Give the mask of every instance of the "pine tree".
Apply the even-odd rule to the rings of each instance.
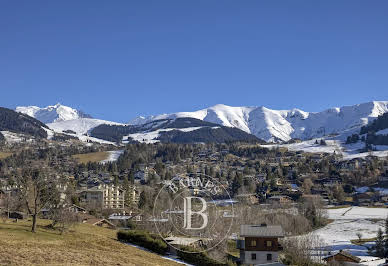
[[[140,194],[138,205],[139,209],[142,209],[147,206],[147,197],[145,191],[142,191]]]
[[[383,232],[380,227],[377,234],[377,236],[376,243],[374,248],[375,252],[374,255],[380,258],[384,258],[385,254],[384,245],[385,245],[384,241],[384,237]]]
[[[132,202],[130,187],[128,179],[128,177],[126,177],[125,179],[124,177],[123,185],[123,189],[125,192],[125,204],[126,206],[130,206]]]
[[[384,246],[385,254],[385,258],[388,258],[388,216],[385,220],[385,233]]]

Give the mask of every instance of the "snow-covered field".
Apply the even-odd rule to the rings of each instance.
[[[6,142],[11,143],[17,143],[25,141],[29,142],[33,140],[31,136],[20,134],[8,131],[1,131],[1,132],[4,137],[6,141]]]
[[[314,139],[291,144],[278,144],[262,145],[268,148],[280,147],[284,147],[291,151],[302,151],[312,153],[334,153],[343,155],[343,160],[350,160],[356,158],[363,158],[371,154],[375,156],[382,157],[388,156],[388,146],[384,146],[380,145],[375,147],[378,151],[359,153],[358,150],[363,148],[366,145],[360,141],[360,142],[353,144],[345,144],[342,140],[338,139],[325,139],[326,145],[320,145],[319,143],[322,138]],[[318,141],[318,144],[315,143]]]
[[[197,130],[203,127],[189,127],[187,128],[172,128],[160,129],[153,131],[141,133],[130,134],[124,137],[123,139],[123,143],[128,143],[129,139],[130,138],[136,141],[146,143],[156,143],[160,141],[156,138],[158,138],[162,132],[166,132],[174,130],[176,130],[184,132],[188,132]],[[211,127],[214,129],[220,128],[218,127]]]
[[[109,155],[110,156],[106,159],[102,161],[101,162],[101,163],[105,163],[117,161],[117,160],[120,156],[120,155],[124,153],[124,150],[116,150],[114,151],[108,151]]]
[[[324,242],[324,248],[328,251],[334,251],[345,250],[356,256],[360,257],[362,260],[364,265],[377,265],[383,262],[383,260],[379,260],[375,257],[369,256],[366,246],[360,246],[352,244],[349,240],[354,240],[358,238],[356,234],[361,233],[363,239],[376,237],[377,232],[380,227],[384,231],[384,220],[388,215],[388,208],[377,208],[355,207],[348,207],[350,208],[330,209],[328,211],[328,218],[334,220],[333,222],[322,228],[313,232]],[[367,243],[369,247],[372,243]]]

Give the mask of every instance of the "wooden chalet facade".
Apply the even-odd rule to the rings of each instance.
[[[279,243],[279,238],[283,238],[284,234],[283,230],[281,226],[267,226],[265,223],[260,225],[241,225],[240,230],[240,238],[237,242],[237,247],[240,251],[240,263],[244,265],[258,265],[274,263],[279,261],[279,252],[283,250],[282,246]]]

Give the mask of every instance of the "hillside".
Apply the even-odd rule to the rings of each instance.
[[[107,265],[181,265],[172,261],[164,259],[157,255],[118,242],[116,236],[116,231],[95,226],[83,224],[77,225],[71,232],[61,235],[54,231],[45,229],[41,226],[48,224],[48,220],[40,220],[37,234],[29,232],[30,222],[22,221],[16,223],[9,221],[5,223],[0,219],[0,265]]]
[[[36,137],[47,138],[47,131],[46,133],[47,126],[41,122],[27,115],[19,113],[9,109],[0,107],[0,131],[10,131],[10,132],[26,134]]]
[[[132,141],[151,143],[159,142],[186,143],[204,142],[205,143],[222,143],[230,141],[249,141],[260,142],[260,140],[254,136],[239,129],[227,127],[193,118],[179,118],[175,119],[165,119],[157,120],[141,125],[101,125],[91,130],[90,134],[93,137],[115,142],[119,142],[124,140],[124,142],[134,142]]]

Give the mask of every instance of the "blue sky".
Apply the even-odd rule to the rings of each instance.
[[[309,111],[319,111],[329,107],[347,105],[374,100],[388,100],[388,1],[329,0],[323,1],[304,1],[250,0],[242,1],[216,0],[168,1],[127,0],[103,1],[18,1],[2,0],[0,4],[0,106],[12,108],[19,105],[31,105],[46,106],[59,102],[82,110],[96,117],[116,121],[127,121],[136,116],[183,111],[192,111],[220,103],[235,106],[265,106],[270,108],[285,109],[296,107]]]

